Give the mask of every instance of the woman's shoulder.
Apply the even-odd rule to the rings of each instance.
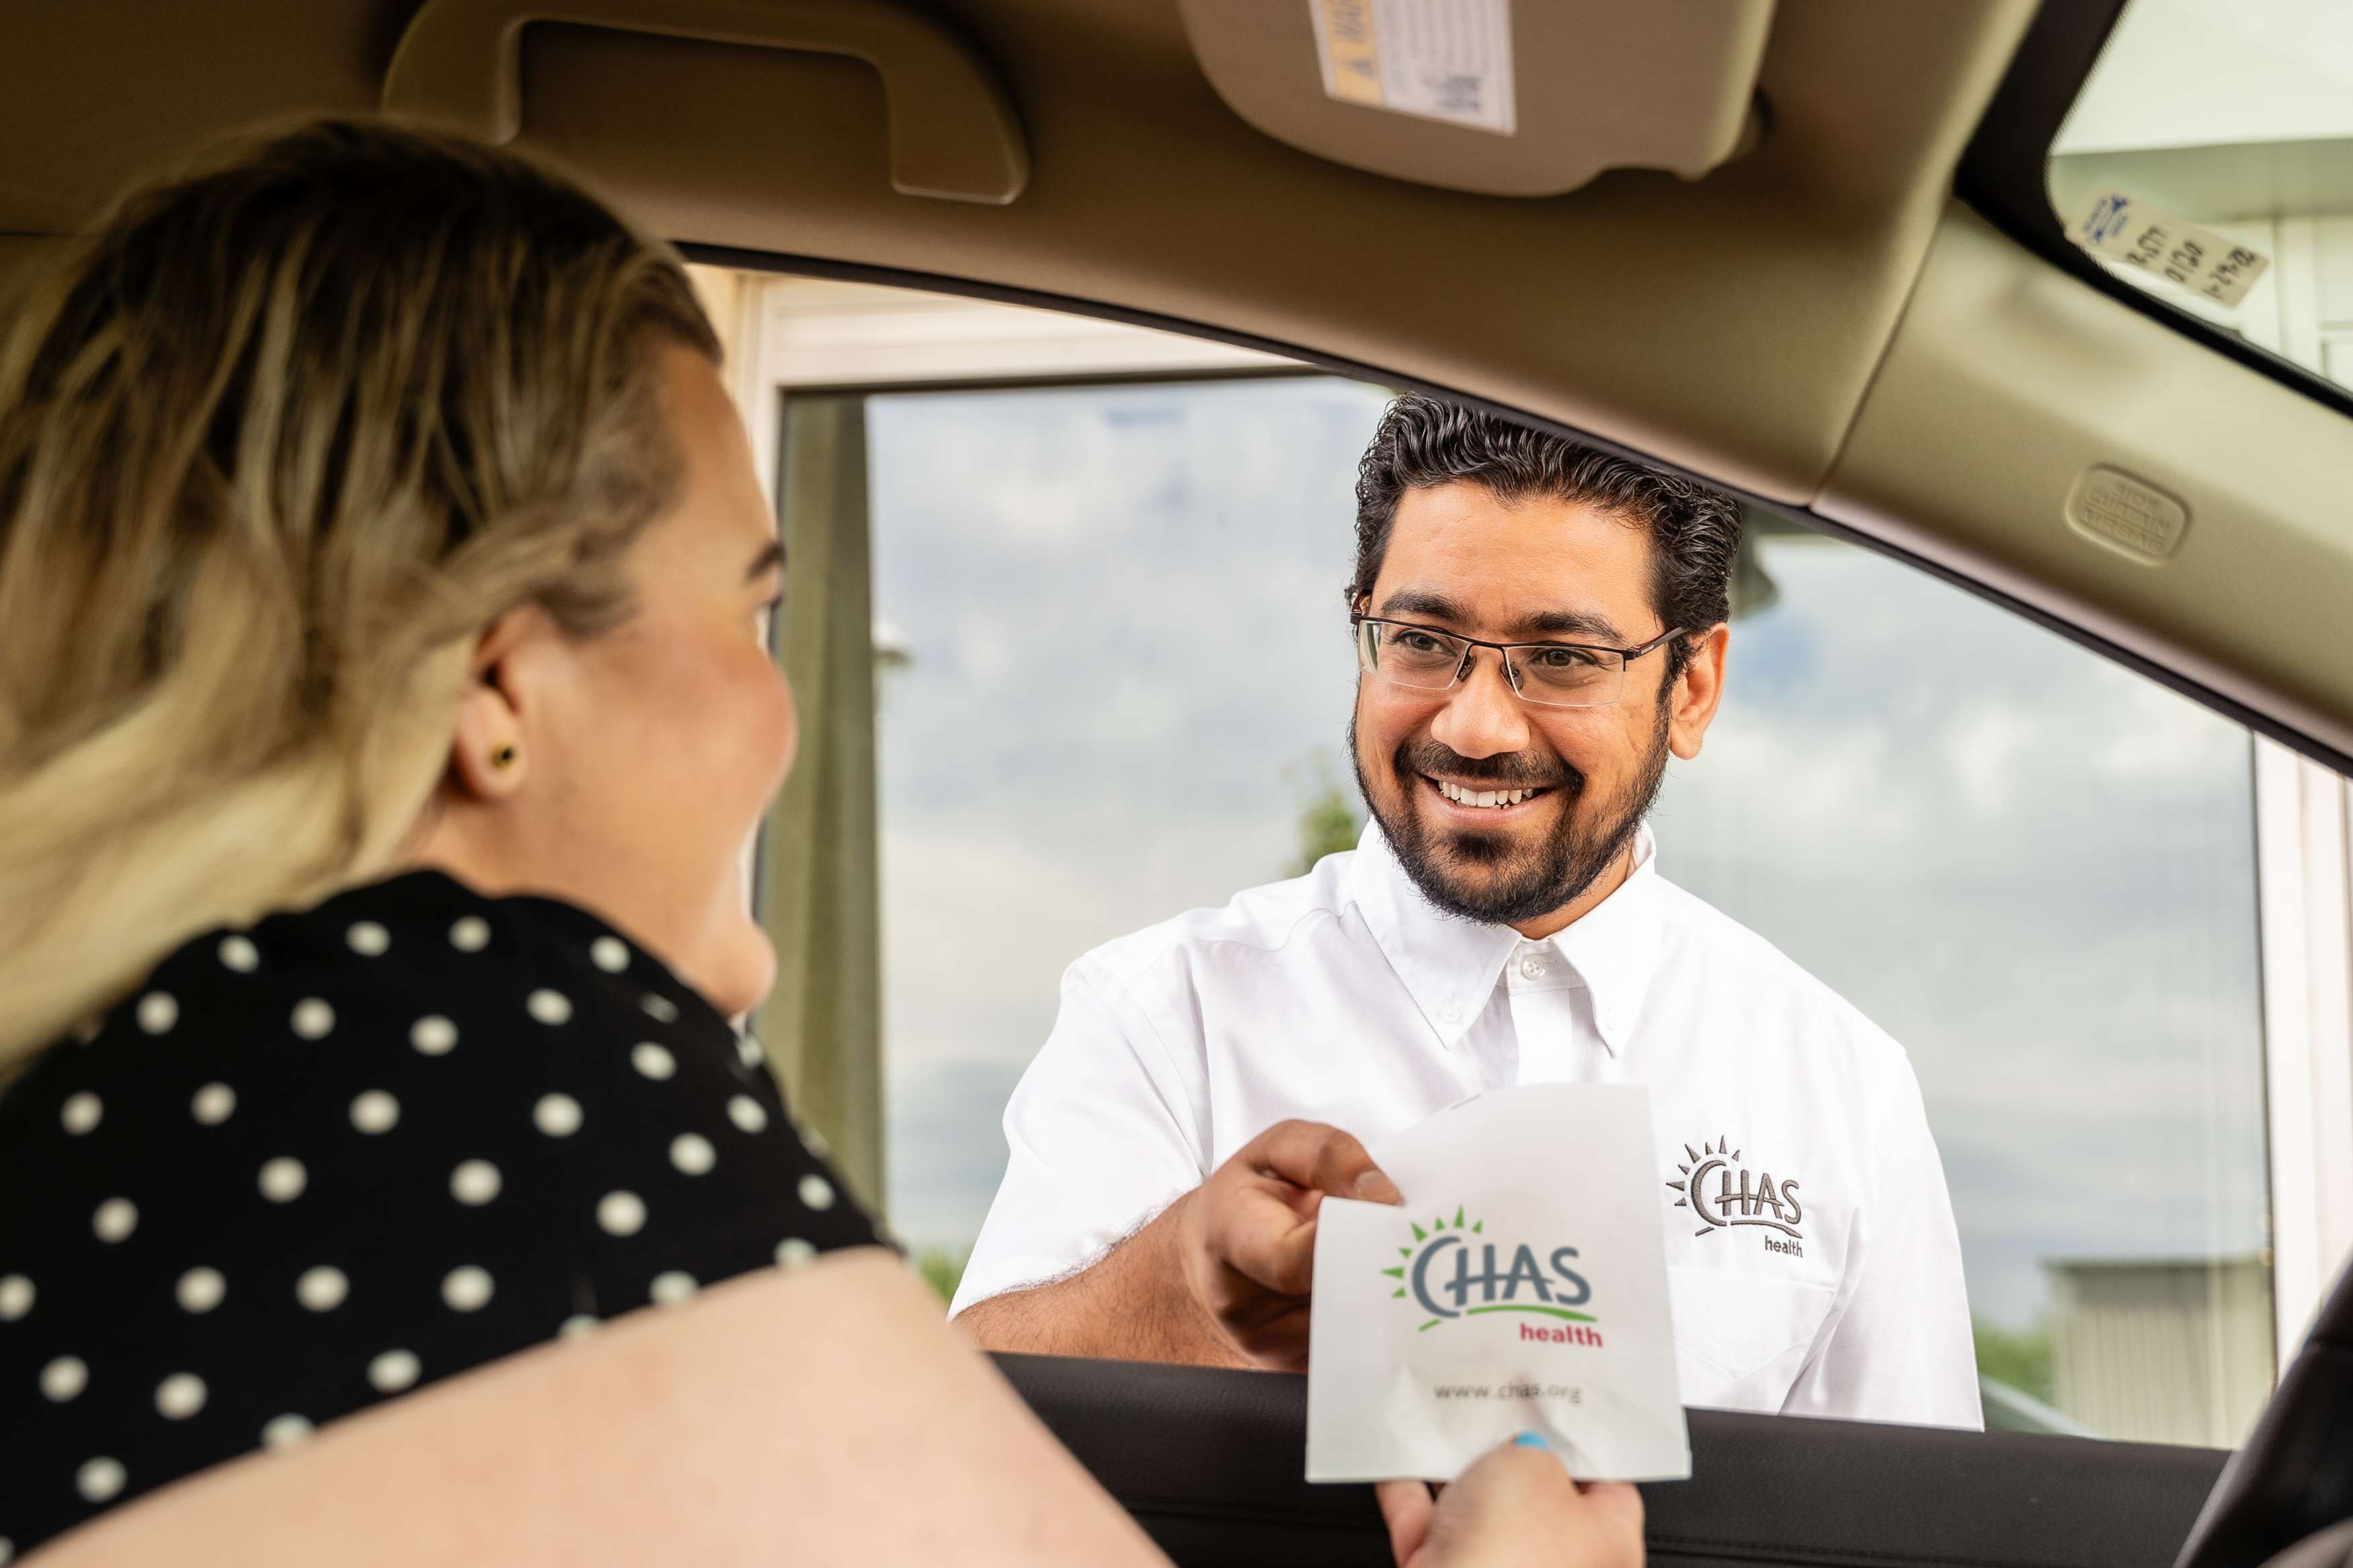
[[[758,1055],[658,961],[587,913],[535,899],[488,899],[426,872],[372,885],[241,931],[209,932],[169,956],[93,1029],[46,1051],[0,1099],[0,1187],[20,1198],[0,1207],[0,1456],[28,1514],[0,1522],[20,1545],[175,1476],[617,1314],[681,1299],[714,1281],[875,1239],[872,1227],[795,1129]]]
[[[736,1035],[687,984],[601,919],[575,907],[539,896],[484,897],[441,872],[421,869],[342,892],[308,910],[275,913],[249,927],[211,930],[180,945],[110,1008],[40,1055],[27,1078],[85,1078],[119,1065],[149,1078],[168,1056],[222,1065],[249,1058],[267,1068],[396,1050],[467,1067],[514,1069],[538,1054],[533,1047],[650,1036],[659,1041],[736,1049]],[[469,1024],[500,1048],[460,1052]],[[757,1064],[747,1045],[743,1065]]]

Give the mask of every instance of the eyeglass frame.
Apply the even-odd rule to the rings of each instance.
[[[1607,645],[1558,642],[1528,642],[1504,643],[1472,637],[1442,628],[1357,613],[1351,613],[1352,639],[1356,643],[1360,668],[1403,690],[1437,694],[1451,691],[1464,680],[1465,671],[1476,663],[1473,650],[1482,647],[1497,650],[1507,687],[1523,704],[1566,710],[1587,710],[1614,707],[1622,697],[1624,675],[1633,661],[1689,633],[1685,627],[1672,628],[1637,647],[1620,648]],[[1620,689],[1607,702],[1554,702],[1528,696],[1521,685],[1509,655],[1513,649],[1567,648],[1580,652],[1610,654],[1620,658]],[[1467,645],[1448,683],[1441,687],[1421,687],[1404,682],[1370,663],[1361,627],[1368,624],[1412,630]]]

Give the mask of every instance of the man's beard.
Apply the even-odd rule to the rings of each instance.
[[[1631,845],[1661,787],[1669,752],[1670,713],[1662,702],[1648,752],[1624,789],[1585,812],[1585,773],[1560,761],[1552,770],[1518,752],[1476,760],[1461,756],[1435,741],[1400,743],[1388,762],[1403,798],[1399,812],[1386,811],[1366,778],[1352,715],[1348,742],[1360,794],[1406,872],[1426,898],[1443,911],[1482,923],[1518,925],[1557,910],[1585,893]],[[1525,850],[1503,834],[1451,829],[1430,832],[1414,803],[1424,771],[1498,788],[1549,787],[1567,795],[1557,823],[1539,845]],[[1499,874],[1481,887],[1459,879],[1441,860],[1441,849],[1456,860],[1496,870]]]

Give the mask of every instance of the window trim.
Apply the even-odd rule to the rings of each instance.
[[[2050,150],[2129,0],[2043,0],[1961,157],[1955,177],[1955,195],[2007,237],[2045,261],[2149,319],[2340,414],[2353,417],[2353,391],[2171,305],[2164,299],[2108,272],[2066,237],[2065,226],[2051,202],[2046,174]],[[2342,763],[2307,752],[2343,773]],[[2292,745],[2285,737],[2250,726]]]

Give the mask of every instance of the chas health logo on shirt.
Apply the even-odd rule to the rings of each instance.
[[[1391,1299],[1407,1300],[1423,1319],[1416,1328],[1421,1333],[1451,1321],[1494,1314],[1517,1314],[1556,1321],[1521,1323],[1522,1339],[1599,1347],[1602,1344],[1590,1280],[1578,1270],[1580,1250],[1572,1245],[1547,1245],[1488,1237],[1484,1220],[1468,1219],[1466,1208],[1457,1206],[1451,1225],[1441,1215],[1428,1226],[1408,1220],[1414,1241],[1398,1248],[1405,1261],[1380,1272],[1398,1282]]]
[[[1318,1209],[1309,1353],[1306,1474],[1310,1480],[1451,1479],[1483,1452],[1524,1431],[1538,1431],[1578,1479],[1668,1479],[1690,1473],[1664,1258],[1666,1207],[1654,1197],[1657,1164],[1647,1092],[1637,1085],[1541,1084],[1491,1091],[1366,1143],[1369,1153],[1406,1195],[1403,1207],[1325,1196]]]
[[[1703,1223],[1694,1234],[1703,1237],[1743,1227],[1754,1227],[1769,1233],[1763,1239],[1767,1250],[1802,1258],[1804,1208],[1796,1177],[1777,1180],[1771,1172],[1744,1164],[1742,1150],[1731,1145],[1728,1137],[1721,1135],[1713,1146],[1704,1142],[1697,1149],[1683,1146],[1688,1163],[1676,1162],[1680,1178],[1667,1180],[1665,1186],[1679,1194],[1671,1206],[1687,1209]]]

